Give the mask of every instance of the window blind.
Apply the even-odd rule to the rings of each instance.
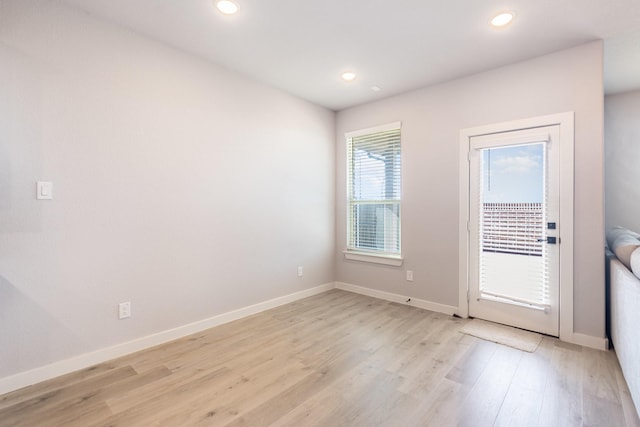
[[[549,306],[549,273],[545,226],[547,219],[548,185],[545,143],[530,144],[539,147],[543,164],[539,184],[542,188],[542,201],[533,203],[486,203],[484,191],[488,186],[482,182],[490,177],[490,165],[485,163],[491,157],[483,156],[483,172],[478,193],[480,199],[478,205],[480,222],[479,244],[480,290],[481,297],[501,300],[543,309]],[[486,150],[500,151],[500,147]]]
[[[401,158],[400,127],[398,123],[376,131],[347,135],[347,175],[348,221],[347,250],[368,251],[380,254],[399,255],[401,251],[400,232],[401,172]]]

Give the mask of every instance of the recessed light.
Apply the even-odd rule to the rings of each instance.
[[[342,73],[341,78],[345,81],[349,82],[353,81],[356,77],[356,74],[353,72],[350,71]]]
[[[220,12],[221,12],[228,15],[236,13],[238,11],[238,7],[237,4],[232,1],[228,0],[221,0],[216,2],[216,6]]]
[[[502,27],[508,24],[512,21],[514,17],[514,13],[512,12],[506,12],[496,15],[491,21],[491,25],[495,27]]]
[[[376,86],[371,86],[371,90],[375,92],[379,92],[381,89],[380,87]]]

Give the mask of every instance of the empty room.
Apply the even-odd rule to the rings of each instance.
[[[438,1],[149,0],[0,0],[0,426],[640,426],[640,168],[640,8],[635,0],[610,2]]]

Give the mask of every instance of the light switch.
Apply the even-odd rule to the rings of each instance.
[[[54,199],[53,198],[53,186],[52,182],[38,181],[37,184],[37,199],[42,200]]]

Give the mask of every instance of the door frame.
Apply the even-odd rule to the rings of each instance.
[[[460,131],[460,148],[459,215],[459,302],[457,315],[464,318],[469,318],[469,261],[470,235],[469,231],[470,211],[469,205],[470,187],[470,138],[518,130],[558,125],[560,134],[559,147],[559,220],[560,224],[559,247],[560,264],[559,269],[559,338],[564,341],[573,342],[573,284],[574,184],[574,111],[556,114],[498,123],[464,129]]]

